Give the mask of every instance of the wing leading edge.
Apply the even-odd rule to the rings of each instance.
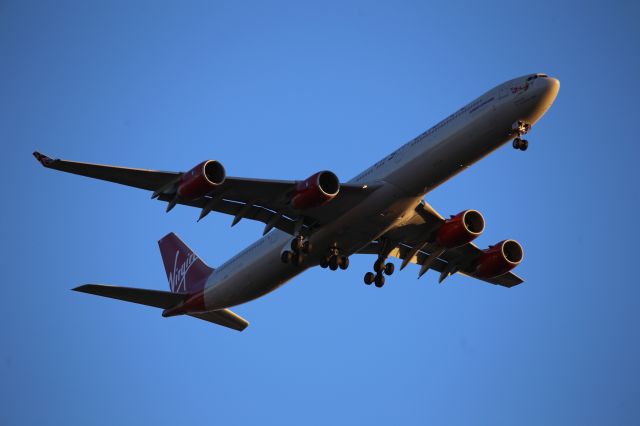
[[[232,226],[244,218],[255,220],[265,223],[265,233],[274,227],[292,235],[302,227],[314,227],[321,226],[334,220],[375,191],[378,187],[374,185],[365,186],[343,183],[337,196],[328,204],[301,212],[293,208],[288,197],[298,181],[258,179],[234,177],[226,177],[223,183],[205,196],[191,200],[184,200],[176,196],[176,188],[183,173],[141,169],[71,161],[51,158],[38,152],[33,152],[34,157],[45,167],[56,170],[120,184],[154,192],[153,197],[168,203],[168,211],[177,203],[201,209],[200,220],[210,212],[214,211],[234,216]]]

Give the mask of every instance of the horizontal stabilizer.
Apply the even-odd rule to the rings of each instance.
[[[177,305],[182,302],[189,295],[182,293],[175,293],[155,290],[134,288],[95,284],[86,284],[73,289],[75,291],[87,293],[140,304],[164,309],[168,309]]]
[[[188,296],[188,294],[182,293],[175,293],[163,291],[125,287],[97,284],[86,284],[73,289],[75,291],[131,302],[164,309],[168,309],[176,306],[184,301]],[[244,330],[249,325],[248,321],[228,309],[201,313],[187,314],[192,317],[217,324],[229,328],[240,331]]]
[[[248,321],[228,309],[223,309],[221,310],[208,312],[195,314],[187,314],[190,316],[239,331],[243,331],[249,324]]]

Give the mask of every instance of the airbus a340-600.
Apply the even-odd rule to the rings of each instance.
[[[483,232],[485,224],[480,211],[467,210],[446,218],[423,200],[424,195],[512,139],[514,148],[525,151],[529,143],[523,137],[551,106],[559,92],[559,80],[537,73],[514,79],[495,87],[344,184],[330,171],[320,171],[303,180],[276,180],[229,177],[220,161],[206,160],[186,172],[170,172],[128,168],[52,159],[36,151],[34,155],[44,167],[153,191],[152,197],[167,203],[167,212],[179,204],[200,209],[200,220],[213,211],[233,216],[232,226],[244,218],[265,222],[263,237],[217,268],[210,268],[173,233],[161,238],[159,245],[171,291],[163,291],[94,284],[85,284],[73,290],[161,308],[163,316],[187,315],[238,330],[246,329],[248,322],[228,309],[271,292],[305,270],[318,265],[333,270],[348,268],[350,255],[371,254],[376,257],[371,270],[364,275],[364,284],[384,287],[386,277],[394,273],[394,264],[386,261],[391,257],[402,259],[400,270],[412,262],[419,266],[419,277],[430,269],[438,272],[440,283],[455,272],[496,285],[513,287],[524,281],[510,271],[523,260],[523,249],[516,240],[506,239],[482,250],[472,242]]]

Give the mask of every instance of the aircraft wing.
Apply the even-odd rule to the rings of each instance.
[[[228,214],[234,216],[233,225],[243,218],[253,219],[265,223],[265,234],[273,227],[294,235],[300,227],[316,227],[333,221],[353,206],[357,204],[378,188],[372,185],[366,186],[341,183],[338,195],[325,205],[300,211],[291,206],[291,195],[298,181],[290,180],[276,180],[228,177],[211,192],[200,198],[185,200],[176,196],[177,186],[184,173],[139,169],[70,161],[50,158],[38,152],[34,152],[34,156],[44,167],[147,190],[154,192],[153,198],[168,202],[167,212],[177,203],[202,209],[199,220],[212,211]]]
[[[423,202],[416,209],[416,220],[404,226],[392,230],[382,236],[380,240],[372,242],[357,253],[364,254],[377,254],[388,252],[388,256],[396,257],[403,260],[403,263],[413,263],[440,272],[440,282],[449,275],[457,272],[492,284],[510,288],[524,282],[522,278],[511,272],[488,279],[474,276],[474,262],[484,252],[472,242],[453,249],[449,249],[441,253],[433,242],[435,238],[435,230],[444,218],[428,204]]]

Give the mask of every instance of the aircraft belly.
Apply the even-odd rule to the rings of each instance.
[[[260,297],[276,289],[305,270],[318,264],[330,247],[337,246],[341,254],[349,256],[394,227],[406,222],[414,211],[415,207],[425,194],[497,149],[510,139],[509,132],[515,116],[523,111],[494,104],[456,127],[431,135],[419,144],[397,151],[372,167],[372,171],[354,178],[353,182],[363,183],[376,182],[384,184],[361,203],[348,210],[339,218],[319,228],[312,234],[311,239],[314,249],[301,266],[282,263],[280,259],[282,251],[287,249],[292,236],[276,229],[255,243],[259,248],[252,252],[243,252],[231,260],[233,264],[223,271],[216,271],[214,280],[205,292],[206,306],[213,310],[231,307]]]
[[[400,220],[405,219],[421,199],[409,197],[392,185],[386,185],[364,202],[353,208],[340,218],[332,223],[323,227],[313,234],[311,239],[314,249],[301,266],[282,263],[280,257],[283,250],[287,248],[292,236],[279,231],[273,231],[262,239],[268,241],[262,245],[260,252],[245,253],[239,256],[232,268],[220,272],[217,280],[208,287],[205,295],[207,308],[214,310],[232,307],[253,300],[273,291],[308,268],[318,265],[321,258],[334,243],[339,247],[342,254],[351,255],[385,232]]]
[[[422,152],[390,173],[387,180],[405,191],[410,195],[424,195],[489,154],[507,141],[508,136],[502,127],[509,128],[510,125],[496,126],[493,114],[484,119],[474,122],[443,138],[428,143]]]

